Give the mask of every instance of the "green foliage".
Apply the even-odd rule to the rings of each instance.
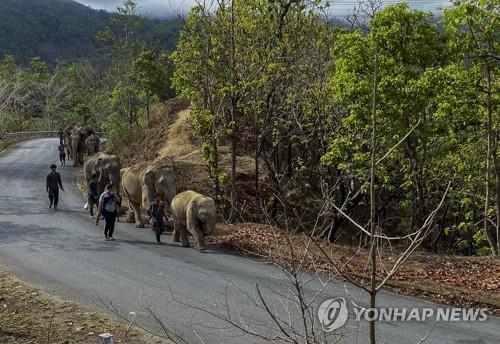
[[[28,64],[32,56],[38,56],[52,67],[62,60],[74,60],[82,58],[89,58],[96,62],[103,64],[107,62],[103,57],[104,51],[102,46],[95,38],[98,32],[102,30],[109,21],[118,15],[100,10],[94,10],[75,1],[65,0],[1,0],[0,5],[0,59],[7,55],[11,55],[21,64]],[[167,50],[173,50],[182,24],[178,18],[169,20],[146,20],[139,34],[145,41]]]
[[[162,101],[172,98],[176,95],[175,94],[171,86],[171,80],[173,71],[173,67],[168,53],[164,52],[158,54],[151,50],[143,50],[133,62],[131,73],[131,78],[133,82],[145,92],[158,97]]]
[[[477,249],[477,255],[481,256],[485,256],[493,254],[492,253],[492,249],[489,245],[486,235],[484,230],[481,229],[475,233],[473,237],[475,245],[476,245]]]
[[[408,233],[421,226],[429,212],[437,206],[447,184],[451,181],[451,188],[446,202],[439,213],[442,231],[457,250],[471,252],[483,250],[483,244],[469,238],[480,233],[481,209],[485,201],[485,169],[497,161],[496,141],[488,147],[495,149],[488,166],[484,158],[489,144],[484,129],[489,113],[493,115],[491,126],[493,132],[498,134],[498,6],[492,1],[466,1],[446,11],[443,30],[437,26],[432,14],[410,9],[407,4],[395,4],[376,12],[367,30],[344,30],[331,27],[320,15],[322,8],[303,2],[226,1],[213,12],[202,6],[195,7],[189,14],[172,58],[175,66],[173,84],[177,91],[192,102],[193,125],[197,134],[203,138],[202,155],[212,169],[218,171],[219,145],[237,139],[240,151],[253,155],[257,165],[263,161],[273,193],[269,207],[276,209],[278,196],[285,208],[301,209],[300,228],[306,228],[307,212],[317,210],[325,191],[360,223],[364,221],[363,197],[367,196],[369,183],[373,98],[376,106],[376,170],[377,216],[387,232]],[[498,215],[496,199],[486,214],[493,222]],[[335,227],[344,220],[337,214],[333,214],[327,225]],[[487,184],[498,188],[493,167]]]

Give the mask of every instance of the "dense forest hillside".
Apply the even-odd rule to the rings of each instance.
[[[71,59],[90,56],[99,48],[99,44],[94,37],[114,14],[105,11],[92,9],[72,0],[1,0],[0,5],[0,57],[11,53],[19,63],[25,63],[33,56],[39,56],[51,64],[60,59]],[[173,49],[180,26],[180,22],[176,20],[170,21],[152,21],[147,22],[143,29],[142,35],[150,42],[158,43],[168,49]]]

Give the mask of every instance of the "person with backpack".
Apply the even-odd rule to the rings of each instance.
[[[49,206],[49,210],[53,205],[55,210],[57,210],[59,198],[59,189],[65,191],[62,185],[61,175],[56,171],[57,167],[54,163],[50,167],[51,171],[46,178],[46,191],[47,191],[50,203]]]
[[[118,208],[112,184],[108,184],[106,187],[106,191],[100,196],[98,209],[96,217],[96,225],[99,225],[100,216],[103,215],[105,222],[104,233],[106,241],[114,240],[113,235],[115,225],[118,212]]]
[[[92,174],[90,182],[88,184],[88,197],[87,201],[90,214],[90,215],[93,219],[94,215],[94,204],[96,207],[96,211],[99,205],[99,186],[97,178],[97,174]]]
[[[165,220],[168,216],[165,206],[165,202],[162,202],[160,193],[155,193],[154,200],[150,205],[147,212],[150,217],[150,222],[151,228],[155,231],[157,244],[161,245],[161,241],[160,238],[161,234],[165,231]]]

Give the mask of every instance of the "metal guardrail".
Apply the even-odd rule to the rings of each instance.
[[[28,138],[43,138],[58,137],[58,131],[26,131],[24,132],[5,133],[4,135],[4,139],[8,141],[14,141],[19,139]],[[96,132],[96,133],[99,137],[103,138],[107,136],[107,132]]]

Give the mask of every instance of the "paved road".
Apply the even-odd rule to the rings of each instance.
[[[49,292],[80,303],[97,310],[106,310],[102,300],[111,301],[124,314],[135,312],[139,323],[151,330],[156,330],[160,327],[147,310],[148,306],[160,315],[168,326],[185,335],[195,343],[198,335],[207,343],[259,343],[264,341],[251,337],[247,337],[208,314],[196,309],[221,310],[229,303],[235,319],[239,316],[259,331],[267,331],[271,322],[262,310],[251,303],[256,294],[256,283],[262,287],[264,297],[283,315],[287,314],[285,307],[296,313],[282,295],[290,295],[286,277],[276,268],[265,263],[236,256],[224,251],[212,249],[204,255],[193,249],[185,249],[172,244],[161,246],[154,244],[154,235],[151,231],[135,229],[132,225],[119,223],[115,232],[116,242],[103,241],[102,228],[96,227],[82,208],[84,201],[75,184],[79,170],[68,166],[60,169],[66,190],[61,196],[60,211],[48,210],[44,181],[49,165],[57,159],[57,139],[45,139],[25,142],[0,155],[0,264],[6,269]],[[490,317],[486,322],[437,322],[381,323],[378,327],[379,343],[416,343],[431,331],[426,343],[500,344],[500,319]],[[404,307],[439,307],[423,300],[381,292],[378,305]],[[351,312],[349,321],[341,331],[348,343],[366,343],[366,323],[356,323]],[[358,290],[339,282],[330,282],[319,300],[346,295],[346,290],[360,303],[367,302]],[[308,295],[312,295],[321,288],[318,277],[306,276],[307,282],[305,288]]]

